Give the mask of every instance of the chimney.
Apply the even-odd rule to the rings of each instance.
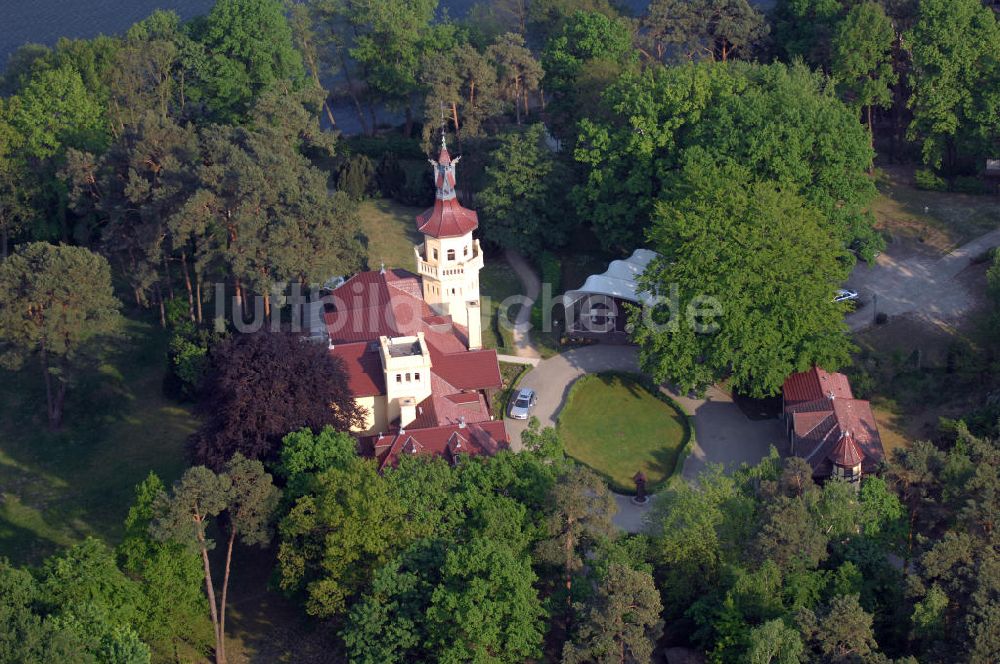
[[[415,399],[409,397],[399,398],[400,418],[400,428],[402,432],[404,427],[408,426],[417,418],[417,405]]]
[[[482,348],[482,330],[481,309],[479,300],[470,300],[466,302],[467,318],[468,340],[468,346],[469,350],[477,350]]]

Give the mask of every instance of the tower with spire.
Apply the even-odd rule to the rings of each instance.
[[[421,277],[424,300],[439,314],[450,316],[454,322],[468,329],[468,345],[470,349],[482,348],[479,275],[484,263],[479,241],[473,238],[473,233],[479,226],[476,212],[465,208],[458,202],[456,188],[456,166],[462,157],[450,158],[443,130],[438,160],[428,159],[433,169],[436,192],[434,205],[416,217],[417,230],[425,237],[423,242],[414,248],[417,272]]]

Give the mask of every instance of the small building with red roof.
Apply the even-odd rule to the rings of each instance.
[[[877,472],[884,461],[884,452],[876,421],[868,401],[854,398],[849,381],[845,375],[826,371],[817,366],[807,371],[795,374],[786,379],[782,389],[783,411],[789,437],[791,454],[805,459],[813,467],[813,476],[820,480],[835,476],[858,482],[863,475]]]
[[[380,469],[395,464],[402,454],[435,454],[456,462],[463,455],[492,454],[510,443],[503,421],[492,420],[492,398],[502,385],[496,351],[482,349],[478,275],[484,264],[479,242],[472,236],[478,225],[476,213],[460,206],[455,191],[455,166],[460,158],[452,160],[443,139],[438,160],[430,160],[434,169],[437,192],[434,206],[417,217],[416,223],[425,240],[414,248],[417,273],[396,269],[362,272],[348,279],[324,298],[321,319],[330,353],[342,362],[357,402],[368,413],[364,427],[355,432],[379,461]]]

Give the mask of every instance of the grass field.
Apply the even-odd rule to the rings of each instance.
[[[423,239],[416,229],[415,218],[424,209],[404,206],[388,199],[375,199],[362,202],[359,207],[362,229],[367,238],[367,268],[377,270],[383,262],[389,268],[402,268],[412,272],[416,269],[413,249],[416,244],[421,243]]]
[[[636,489],[632,477],[640,470],[647,476],[647,488],[652,491],[673,473],[678,457],[689,436],[687,418],[675,405],[655,395],[630,376],[609,373],[585,375],[574,384],[559,420],[559,429],[567,454],[601,474],[615,491],[631,493]]]
[[[162,395],[166,334],[152,324],[130,321],[128,327],[129,340],[121,344],[118,355],[68,393],[64,429],[55,433],[47,430],[44,388],[37,365],[29,365],[17,373],[0,372],[0,406],[4,414],[0,421],[0,557],[6,556],[17,562],[35,562],[57,549],[92,534],[114,543],[121,534],[121,525],[134,496],[133,489],[152,469],[169,485],[185,468],[184,441],[198,424],[189,409]]]

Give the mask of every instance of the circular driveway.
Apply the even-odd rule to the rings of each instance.
[[[721,464],[730,471],[743,463],[755,463],[768,454],[769,446],[774,445],[783,453],[788,449],[780,420],[749,420],[728,395],[714,386],[709,388],[703,398],[685,395],[663,388],[693,420],[695,439],[691,452],[684,463],[682,474],[687,481],[693,481],[708,463]],[[534,389],[538,398],[534,413],[542,427],[554,426],[573,382],[584,374],[611,371],[639,373],[637,348],[633,346],[595,344],[571,350],[541,362],[524,376],[519,386]],[[627,497],[617,496],[619,511],[615,518],[616,525],[630,532],[641,530],[648,507],[636,507]],[[507,418],[506,423],[515,452],[521,449],[520,433],[528,427],[526,422]]]

